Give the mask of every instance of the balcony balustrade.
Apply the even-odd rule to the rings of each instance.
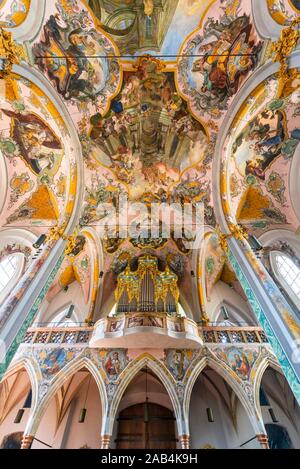
[[[151,348],[171,348],[175,347],[188,348],[198,348],[205,344],[235,344],[268,343],[264,332],[259,326],[239,325],[232,325],[228,326],[221,323],[212,323],[206,326],[199,325],[192,320],[185,317],[175,317],[160,313],[142,313],[121,314],[113,317],[103,318],[93,325],[82,323],[69,324],[68,326],[55,323],[38,323],[29,328],[23,340],[23,344],[48,344],[52,346],[63,344],[65,345],[80,346],[84,345],[95,348],[114,348],[118,347]]]

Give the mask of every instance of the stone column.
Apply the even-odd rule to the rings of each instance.
[[[280,364],[284,374],[299,404],[300,404],[300,361],[297,356],[300,349],[296,347],[300,337],[300,324],[293,311],[260,260],[256,257],[249,244],[245,238],[237,238],[227,237],[225,241],[225,248],[228,258],[245,293],[251,307],[265,333],[268,340]]]
[[[38,312],[39,308],[47,293],[64,259],[64,252],[66,241],[59,239],[56,243],[47,245],[41,255],[26,272],[6,302],[2,306],[0,310],[0,323],[3,322],[0,334],[0,340],[5,346],[0,349],[0,379],[1,380],[13,358],[27,330],[31,325]]]
[[[268,436],[265,434],[257,434],[256,437],[261,446],[262,449],[270,449],[269,447],[269,443]]]
[[[31,446],[33,442],[34,436],[32,435],[23,435],[22,441],[21,444],[21,449],[31,449]]]
[[[106,434],[102,435],[101,436],[100,445],[100,449],[108,449],[110,448],[111,436],[112,435]]]
[[[179,436],[179,441],[181,450],[182,449],[190,449],[190,435],[184,434],[183,434]]]

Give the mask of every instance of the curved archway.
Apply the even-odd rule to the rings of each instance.
[[[231,325],[257,325],[257,321],[255,316],[250,311],[246,304],[246,308],[241,309],[239,305],[234,304],[234,301],[230,302],[228,300],[224,300],[219,303],[215,309],[214,314],[212,318],[214,322]],[[222,307],[226,307],[226,312],[228,317],[224,317],[224,311],[222,311]]]
[[[292,449],[293,445],[289,434],[286,428],[283,426],[276,423],[266,423],[265,426],[267,432],[269,443],[270,450],[271,449]]]
[[[0,408],[0,439],[3,447],[11,447],[11,445],[20,444],[26,426],[34,410],[37,400],[37,378],[36,371],[33,367],[32,363],[26,359],[22,359],[17,362],[8,370],[0,384],[1,399]],[[13,437],[17,433],[18,438]]]
[[[99,252],[94,234],[88,229],[81,230],[76,238],[76,245],[72,252],[65,257],[59,270],[56,275],[42,304],[39,312],[37,322],[42,323],[48,323],[55,322],[55,318],[60,311],[72,304],[74,308],[72,315],[72,322],[83,323],[88,323],[94,320],[94,316],[96,303],[99,292]]]
[[[186,428],[190,428],[189,432],[192,436],[189,421],[190,409],[197,407],[191,405],[191,397],[196,382],[203,370],[207,367],[213,371],[218,377],[217,381],[221,379],[224,381],[227,392],[230,391],[237,401],[241,406],[239,409],[244,421],[247,421],[247,426],[243,425],[244,430],[246,427],[252,435],[248,436],[250,438],[257,434],[261,433],[261,429],[258,421],[255,415],[255,410],[251,402],[251,398],[246,393],[241,385],[232,377],[230,370],[226,370],[226,366],[222,365],[211,357],[203,357],[196,365],[192,371],[186,383],[185,395],[184,396],[183,407],[184,419]],[[247,440],[246,436],[244,441],[237,441],[237,446],[243,443]],[[226,441],[226,439],[223,435],[223,445]],[[203,442],[204,445],[210,442]]]
[[[53,448],[79,448],[83,447],[96,448],[100,447],[100,437],[103,418],[106,410],[106,397],[103,383],[96,366],[90,360],[83,358],[68,366],[59,373],[51,384],[47,393],[42,399],[35,411],[34,421],[31,422],[31,431],[35,436],[36,441],[33,444],[32,448],[46,448],[49,446]]]
[[[161,381],[146,367],[137,373],[127,387],[120,402],[115,423],[112,439],[112,445],[119,449],[132,448],[159,449],[175,449],[177,440],[175,427],[176,420],[174,415],[171,401]]]
[[[296,401],[290,388],[284,376],[276,363],[268,358],[261,366],[258,375],[256,386],[256,401],[266,429],[271,442],[270,447],[277,448],[284,448],[289,438],[291,441],[291,445],[297,448],[300,444],[300,406]],[[273,426],[274,424],[284,429],[282,436],[286,435],[286,441],[278,442],[278,435]]]
[[[65,305],[61,306],[53,315],[53,316],[49,318],[49,322],[48,323],[49,326],[60,327],[75,327],[79,325],[78,315],[76,311],[76,307],[72,312],[72,314],[70,317],[68,316],[69,310],[72,305],[72,303],[68,301]],[[33,327],[35,324],[34,322]]]
[[[254,414],[249,414],[243,403],[239,398],[232,386],[214,369],[204,363],[201,371],[195,380],[191,391],[189,411],[189,424],[191,443],[191,447],[196,449],[209,447],[216,448],[226,448],[231,449],[244,447],[247,448],[260,448],[259,444],[256,438],[256,429],[253,424]]]
[[[180,405],[174,386],[173,379],[167,369],[151,355],[144,354],[133,361],[130,365],[130,373],[127,368],[119,377],[120,383],[111,403],[107,420],[105,433],[112,435],[114,428],[116,431],[115,423],[116,415],[119,410],[122,399],[128,387],[137,374],[146,368],[160,381],[160,396],[165,395],[165,406],[171,409],[173,409],[177,423],[177,431],[178,435],[182,435],[182,423]],[[145,393],[143,392],[139,397],[139,403],[141,399],[145,400]],[[159,403],[156,398],[154,402]],[[153,399],[156,397],[152,395]]]
[[[259,242],[264,246],[262,247],[270,248],[274,245],[278,243],[283,243],[285,242],[294,249],[296,254],[300,257],[300,243],[299,236],[294,232],[287,229],[273,229],[265,232],[259,237]]]

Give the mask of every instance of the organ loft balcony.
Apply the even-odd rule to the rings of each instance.
[[[79,323],[68,323],[68,327],[59,323],[35,323],[27,332],[23,341],[23,346],[37,346],[62,347],[123,348],[201,348],[201,346],[213,346],[218,343],[224,346],[235,344],[264,344],[268,342],[261,327],[239,324],[210,323],[206,325],[200,325],[180,313],[178,282],[177,276],[167,265],[159,270],[157,258],[148,255],[139,257],[135,266],[126,261],[125,266],[118,275],[115,293],[116,306],[113,313],[99,320],[95,324]]]
[[[165,313],[158,313],[133,312],[120,314],[115,317],[109,317],[100,320],[96,323],[89,343],[90,347],[99,347],[151,348],[172,348],[176,347],[185,348],[197,348],[203,346],[203,341],[199,333],[197,324],[193,320],[183,317],[175,317]]]
[[[115,292],[116,307],[113,315],[99,320],[95,325],[90,342],[90,347],[115,347],[154,348],[163,347],[168,348],[177,347],[199,347],[204,344],[199,335],[197,324],[192,320],[180,315],[179,310],[179,298],[178,277],[171,269],[168,264],[159,269],[158,260],[155,256],[143,255],[138,258],[137,265],[132,265],[129,258],[125,261],[126,267],[118,274]]]

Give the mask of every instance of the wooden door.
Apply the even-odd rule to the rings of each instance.
[[[176,449],[175,426],[175,419],[172,411],[159,405],[151,403],[134,405],[121,411],[118,420],[118,433],[116,441],[116,449]]]

